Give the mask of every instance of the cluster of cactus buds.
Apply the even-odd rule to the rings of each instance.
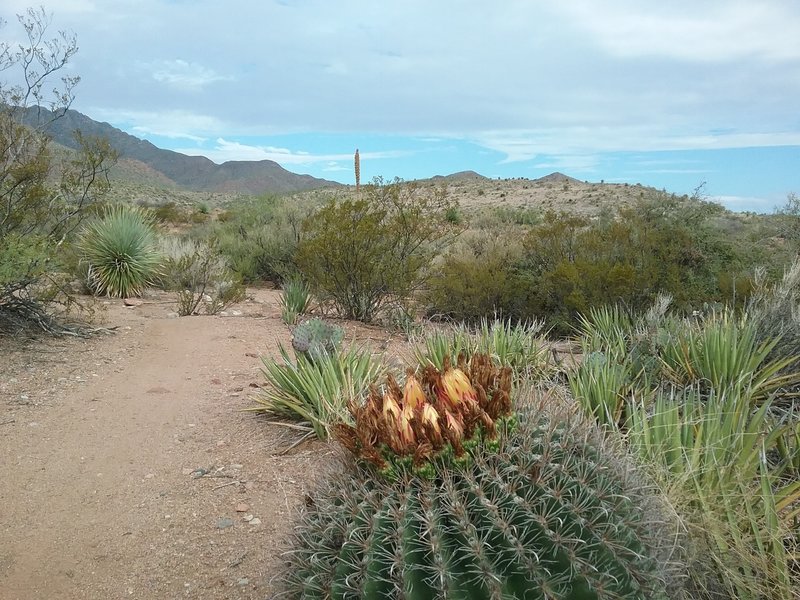
[[[454,368],[447,359],[442,370],[429,366],[423,370],[419,378],[413,370],[408,370],[402,388],[391,374],[382,390],[373,385],[363,405],[351,400],[349,408],[356,425],[338,424],[335,429],[336,438],[357,457],[371,462],[380,469],[384,469],[397,458],[409,459],[413,466],[419,468],[445,448],[450,448],[456,457],[464,455],[464,445],[479,437],[492,440],[496,435],[497,420],[511,416],[511,368],[498,368],[486,354],[474,354],[468,364],[462,354]]]

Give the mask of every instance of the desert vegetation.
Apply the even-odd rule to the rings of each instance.
[[[340,193],[238,199],[219,209],[208,205],[143,207],[135,200],[104,204],[105,174],[115,155],[102,140],[81,139],[82,150],[61,165],[53,162],[44,128],[29,111],[43,102],[43,83],[75,54],[75,41],[63,36],[49,54],[4,48],[1,67],[28,70],[28,87],[2,87],[0,195],[0,330],[4,336],[30,327],[54,334],[79,331],[57,307],[79,298],[79,291],[127,299],[156,286],[173,294],[177,315],[214,314],[246,294],[243,284],[282,285],[281,317],[293,334],[292,349],[280,347],[280,360],[263,359],[264,386],[249,408],[346,450],[342,464],[306,502],[284,584],[289,597],[586,598],[677,598],[790,600],[800,588],[800,417],[800,276],[796,195],[774,216],[737,215],[704,200],[639,189],[629,202],[569,210],[555,202],[558,194],[603,192],[602,186],[564,182],[548,187],[548,205],[506,207],[502,190],[481,182],[473,190],[482,202],[470,207],[442,185],[377,180]],[[391,328],[412,347],[408,357],[385,357],[351,343],[335,320],[351,320]],[[33,49],[47,27],[44,14],[32,10],[22,21]],[[74,80],[67,79],[48,116],[69,107]],[[554,352],[554,339],[570,344],[572,355]]]

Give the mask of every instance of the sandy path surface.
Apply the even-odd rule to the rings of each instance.
[[[162,297],[151,297],[141,306],[126,309],[119,300],[110,302],[100,322],[118,327],[117,334],[89,340],[47,340],[21,346],[0,338],[0,405],[0,599],[114,598],[271,598],[277,593],[273,578],[280,573],[293,519],[316,475],[332,463],[333,449],[319,442],[305,443],[283,456],[279,453],[297,439],[297,433],[241,411],[262,380],[260,355],[277,356],[277,341],[289,342],[289,330],[279,320],[276,292],[260,290],[225,316],[168,318],[173,306]]]

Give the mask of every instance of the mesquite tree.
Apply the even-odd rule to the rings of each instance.
[[[16,46],[0,41],[0,70],[5,76],[0,83],[0,334],[34,326],[51,333],[64,332],[64,325],[53,319],[52,304],[53,300],[70,301],[70,297],[57,275],[59,250],[67,243],[87,208],[109,187],[107,173],[116,156],[107,141],[75,134],[80,150],[68,154],[54,150],[48,135],[48,127],[68,110],[74,98],[73,91],[79,80],[77,76],[60,76],[60,85],[48,92],[54,80],[78,50],[75,35],[60,31],[48,39],[51,18],[41,7],[17,16],[25,34],[25,42]]]

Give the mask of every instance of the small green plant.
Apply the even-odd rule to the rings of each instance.
[[[788,367],[797,362],[797,356],[786,356],[769,361],[769,355],[780,339],[776,338],[759,343],[756,325],[745,318],[738,318],[726,312],[719,314],[714,314],[698,325],[684,327],[678,336],[665,345],[661,352],[665,376],[680,386],[689,386],[695,384],[708,387],[718,393],[733,393],[747,395],[754,403],[762,402],[780,388],[796,385],[800,380],[800,372],[785,372]]]
[[[327,439],[332,427],[337,423],[351,420],[347,407],[348,400],[358,400],[365,392],[370,383],[378,379],[384,371],[382,363],[374,358],[370,353],[351,348],[343,352],[321,353],[312,361],[300,353],[293,362],[284,347],[280,345],[281,363],[263,358],[263,372],[269,386],[259,395],[253,398],[255,405],[247,410],[301,421],[309,424],[319,439]]]
[[[292,336],[292,346],[295,352],[312,361],[322,355],[332,355],[338,352],[344,337],[344,329],[317,317],[303,322],[294,329]]]
[[[283,322],[290,326],[295,324],[299,316],[307,312],[311,303],[311,296],[310,287],[300,278],[295,276],[289,278],[284,281],[280,299],[281,315]]]
[[[626,399],[631,382],[630,363],[626,361],[621,363],[611,360],[601,352],[594,352],[584,356],[580,366],[568,372],[568,379],[570,388],[574,397],[583,408],[586,413],[594,417],[602,425],[616,425],[624,422],[625,415]]]
[[[771,425],[769,414],[769,398],[754,413],[747,393],[731,389],[719,393],[696,387],[682,389],[661,389],[652,403],[643,398],[630,402],[627,437],[632,451],[654,467],[655,476],[662,481],[679,510],[700,554],[691,576],[699,590],[717,589],[731,597],[743,599],[775,598],[789,600],[794,586],[791,552],[793,521],[800,512],[800,482],[788,482],[782,477],[790,467],[784,464],[779,469],[768,469],[765,460],[768,449],[774,448],[786,428]]]
[[[244,297],[245,291],[213,244],[170,237],[163,239],[161,245],[164,261],[159,283],[164,289],[178,292],[177,313],[182,316],[196,314],[202,309],[207,314],[216,314],[231,304],[241,301]]]
[[[156,235],[151,214],[137,207],[118,205],[108,208],[103,217],[86,225],[81,234],[79,243],[82,259],[87,265],[87,278],[90,289],[96,294],[117,297],[126,297],[140,295],[144,289],[154,281],[158,274],[161,258],[158,248]]]

